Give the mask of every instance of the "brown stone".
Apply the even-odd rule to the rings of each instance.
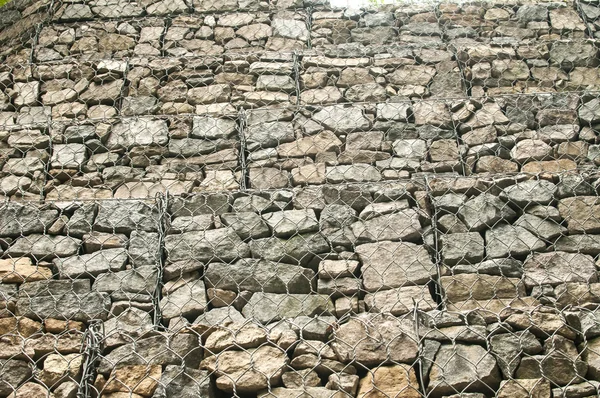
[[[17,259],[0,259],[0,281],[3,283],[15,283],[32,282],[41,280],[52,279],[52,270],[49,268],[33,265],[30,258],[19,258]]]
[[[85,324],[82,322],[70,320],[62,320],[50,318],[44,320],[45,331],[48,333],[58,334],[67,331],[85,331]]]
[[[162,369],[161,365],[130,365],[113,370],[109,379],[104,388],[104,392],[130,392],[138,394],[142,396],[149,397],[153,395],[157,387],[162,373]]]
[[[501,382],[500,387],[495,398],[551,398],[551,393],[550,382],[545,379],[515,379],[511,380],[506,380]]]
[[[414,369],[408,365],[400,364],[391,366],[383,366],[370,371],[360,380],[357,398],[383,398],[392,397],[415,398],[421,397],[419,390],[419,386]]]
[[[0,335],[8,335],[6,334],[14,335],[18,335],[25,338],[32,336],[32,335],[41,331],[41,325],[40,323],[25,317],[11,317],[7,318],[0,318]]]

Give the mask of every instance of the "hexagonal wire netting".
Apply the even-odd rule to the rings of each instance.
[[[600,195],[600,60],[597,40],[600,10],[595,2],[406,2],[365,9],[336,8],[320,0],[245,0],[49,1],[13,0],[0,11],[0,397],[130,397],[356,398],[445,397],[596,397],[600,387]]]

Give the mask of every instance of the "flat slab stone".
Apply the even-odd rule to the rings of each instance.
[[[334,311],[333,303],[327,296],[314,294],[279,294],[258,292],[253,295],[242,311],[243,315],[247,318],[252,318],[259,322],[266,324],[283,319],[296,317],[302,315],[306,316],[323,315],[328,315]]]
[[[58,270],[60,279],[68,279],[82,277],[96,276],[102,273],[110,271],[115,272],[123,270],[128,259],[128,254],[126,250],[122,248],[115,248],[97,251],[91,254],[85,254],[77,256],[56,259],[53,261],[54,265]]]
[[[68,257],[77,253],[81,244],[81,240],[69,236],[33,234],[16,239],[6,252],[9,255],[13,257],[26,256],[30,256],[39,260],[60,257]]]
[[[597,269],[593,257],[589,255],[577,253],[558,252],[540,253],[534,253],[523,263],[523,280],[527,287],[546,285],[554,286],[566,283],[593,283],[598,282]]]
[[[185,232],[186,233],[175,235],[168,235],[165,239],[165,245],[168,255],[168,261],[173,262],[189,259],[192,259],[203,262],[216,262],[223,261],[227,262],[235,260],[241,257],[250,257],[250,250],[247,244],[242,241],[232,228],[227,227],[213,230]]]

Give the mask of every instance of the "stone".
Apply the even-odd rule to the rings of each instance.
[[[462,263],[472,263],[481,261],[483,259],[485,246],[482,236],[476,232],[470,232],[468,233],[458,233],[447,235],[443,235],[441,238],[441,253],[444,264],[451,266]]]
[[[304,369],[302,370],[296,370],[289,372],[284,373],[282,376],[282,381],[283,385],[287,388],[297,388],[301,389],[305,387],[317,387],[321,385],[321,381],[319,375],[314,371],[310,369]]]
[[[506,321],[509,325],[518,330],[527,330],[540,338],[547,338],[554,335],[559,335],[571,340],[575,339],[576,334],[574,330],[568,326],[568,324],[562,315],[558,313],[548,312],[543,312],[539,310],[527,311],[529,312],[517,313],[509,316]]]
[[[600,121],[600,99],[595,98],[585,103],[579,108],[578,113],[579,119],[584,122],[591,124],[596,123]]]
[[[99,207],[94,226],[94,230],[102,232],[120,233],[129,234],[135,230],[140,230],[150,232],[156,232],[158,228],[158,216],[156,208],[148,203],[140,200],[133,200],[131,201],[103,201]]]
[[[542,346],[535,336],[528,331],[520,331],[511,333],[495,335],[490,338],[490,350],[496,358],[501,371],[505,379],[512,379],[516,370],[519,366],[521,358],[524,354],[529,355],[535,355],[542,352]]]
[[[351,165],[343,165],[326,167],[326,181],[329,183],[336,184],[346,182],[373,182],[380,181],[382,177],[378,169],[372,165],[362,164],[353,164]]]
[[[250,252],[247,244],[242,241],[231,227],[212,230],[187,232],[177,235],[168,235],[165,239],[165,249],[167,250],[169,261],[174,262],[182,260],[191,259],[203,262],[218,261],[224,261],[229,262],[241,257],[249,257]]]
[[[523,397],[551,397],[551,389],[550,382],[544,378],[540,378],[536,379],[506,380],[501,382],[497,395],[498,398]]]
[[[494,298],[509,298],[522,297],[526,295],[525,286],[519,278],[511,278],[500,276],[480,274],[460,274],[451,276],[442,276],[440,281],[445,293],[446,299],[450,302],[455,303],[467,300],[486,300]]]
[[[74,143],[76,144],[57,144],[53,146],[53,152],[50,161],[52,168],[69,169],[81,169],[87,159],[86,145]]]
[[[257,214],[253,212],[238,212],[221,215],[221,220],[223,224],[233,229],[241,239],[255,239],[267,237],[271,235],[269,227],[265,221]]]
[[[161,299],[160,304],[161,314],[164,319],[170,319],[182,316],[196,317],[204,312],[207,306],[205,287],[203,280],[196,280],[186,284],[171,292],[166,296]]]
[[[319,223],[313,210],[311,209],[305,210],[290,210],[268,213],[262,216],[276,237],[290,237],[294,235],[310,232],[315,232],[319,230]]]
[[[333,302],[326,296],[314,294],[281,294],[257,292],[252,297],[243,309],[242,312],[245,317],[254,319],[258,322],[265,324],[287,318],[291,318],[302,315],[310,316],[333,313],[334,309]]]
[[[495,226],[491,229],[486,231],[485,235],[486,245],[486,253],[489,258],[493,258],[523,256],[535,251],[541,251],[546,248],[546,244],[540,239],[523,227],[506,224],[500,224]]]
[[[547,355],[541,355],[529,356],[522,358],[521,363],[516,372],[517,379],[533,379],[544,378],[554,385],[563,386],[574,383],[579,383],[583,381],[588,368],[587,364],[583,361],[578,359],[572,359],[559,352],[553,352]]]
[[[17,314],[34,319],[56,318],[62,320],[87,321],[91,319],[106,319],[111,302],[109,296],[105,293],[101,293],[90,290],[90,280],[47,280],[22,284],[16,304]]]
[[[152,295],[156,286],[158,275],[158,271],[156,265],[143,265],[132,269],[115,272],[106,272],[98,275],[92,288],[97,291],[112,293],[112,292],[135,293],[143,295]]]
[[[264,390],[256,396],[259,398],[267,398],[274,395],[275,396],[283,398],[293,398],[306,395],[315,398],[342,398],[346,396],[345,394],[339,391],[335,391],[322,387],[313,387],[291,388],[274,387],[270,391]]]
[[[114,125],[106,143],[107,148],[112,149],[117,149],[123,147],[129,149],[136,146],[157,145],[166,145],[168,141],[168,128],[165,120],[155,120],[145,117],[135,119],[127,120]]]
[[[32,382],[28,382],[15,389],[16,390],[8,397],[13,398],[17,398],[40,397],[45,397],[54,398],[57,396],[50,392],[49,392],[47,388],[39,384]]]
[[[339,361],[346,364],[353,363],[368,367],[375,367],[388,362],[412,364],[418,355],[418,347],[413,325],[409,322],[392,316],[388,314],[374,314],[365,313],[349,317],[348,321],[334,328],[331,346],[335,352]]]
[[[103,323],[105,340],[104,341],[106,347],[113,347],[131,343],[141,338],[151,336],[154,330],[152,320],[148,312],[132,306],[116,316],[109,319]]]
[[[0,368],[4,369],[0,376],[0,394],[4,396],[8,396],[14,392],[16,386],[20,386],[21,384],[32,376],[32,371],[27,362],[13,359],[6,360],[0,360]]]
[[[467,201],[463,207],[461,207],[457,214],[459,217],[471,231],[479,231],[485,228],[493,227],[500,221],[511,221],[516,217],[516,213],[504,202],[496,196],[488,193],[484,193]]]
[[[589,235],[580,235],[562,236],[557,239],[554,245],[554,249],[558,251],[570,252],[594,255],[600,254],[600,237],[597,235]]]
[[[423,246],[407,242],[397,242],[381,241],[357,246],[355,250],[362,264],[362,273],[364,289],[368,292],[374,292],[383,288],[387,289],[400,287],[411,284],[425,284],[432,280],[437,273],[428,253]]]
[[[292,142],[278,145],[277,150],[277,154],[281,157],[296,157],[313,156],[325,152],[338,152],[340,147],[342,146],[342,142],[336,135],[329,131],[324,131],[312,136],[304,137]]]
[[[50,209],[41,208],[36,205],[11,201],[4,201],[0,206],[0,236],[7,237],[16,237],[38,233],[42,233],[53,224],[58,217],[59,213],[56,209],[48,208]]]
[[[212,353],[218,353],[222,351],[242,348],[243,349],[256,348],[263,345],[267,342],[267,331],[262,327],[253,323],[241,324],[232,324],[226,327],[220,328],[211,333],[206,339],[205,348]]]
[[[10,247],[5,252],[12,257],[29,256],[39,261],[45,259],[49,259],[59,257],[66,257],[74,255],[78,252],[81,242],[79,239],[66,236],[57,236],[33,234],[16,239]]]
[[[39,373],[39,378],[46,386],[53,386],[63,381],[76,379],[81,376],[84,359],[81,354],[49,354],[44,361],[44,369]]]
[[[397,365],[379,367],[371,371],[364,377],[360,380],[357,395],[358,398],[381,398],[391,396],[400,396],[408,398],[417,398],[421,396],[415,372],[410,366],[402,364],[395,364]]]
[[[189,90],[187,94],[187,102],[192,105],[200,105],[227,102],[229,101],[231,94],[231,87],[227,84],[213,84],[206,87],[196,87]]]
[[[313,119],[322,124],[333,131],[341,134],[356,131],[366,130],[370,128],[370,121],[365,116],[362,109],[360,107],[354,106],[347,107],[343,105],[333,105],[331,106],[324,107],[313,115]]]
[[[163,335],[159,335],[136,340],[136,341],[116,348],[102,357],[98,365],[98,372],[104,374],[109,374],[113,369],[117,369],[129,365],[176,365],[180,367],[183,365],[195,368],[197,369],[202,358],[202,350],[199,346],[198,336],[191,334],[182,333],[171,336]]]
[[[594,283],[598,281],[596,268],[593,257],[585,254],[575,253],[558,252],[538,253],[533,254],[524,262],[523,267],[524,272],[523,279],[525,284],[529,287],[544,285],[548,285],[555,286],[559,284],[575,282]]]
[[[538,161],[551,159],[553,148],[541,140],[531,139],[524,139],[516,144],[510,152],[511,157],[518,163],[525,163],[531,161]]]
[[[128,249],[130,262],[134,267],[140,267],[138,266],[157,264],[159,260],[159,237],[158,233],[139,231],[132,231],[130,237]]]
[[[570,234],[585,233],[595,233],[600,232],[600,205],[596,196],[578,196],[559,200],[558,207],[560,215],[565,221]]]
[[[501,379],[500,373],[495,358],[486,350],[482,346],[474,345],[469,346],[460,344],[455,345],[442,345],[437,354],[433,365],[429,375],[430,380],[428,389],[431,393],[446,395],[458,391],[468,392],[473,390],[478,391],[488,391],[491,393],[499,386]]]
[[[545,219],[529,214],[523,214],[513,225],[523,227],[533,234],[545,240],[550,241],[566,233],[567,229],[554,221]]]
[[[132,393],[147,397],[152,396],[157,388],[162,372],[162,367],[159,365],[130,365],[113,370],[103,390],[104,393],[121,392]]]
[[[42,280],[52,279],[52,272],[49,268],[38,266],[33,264],[30,258],[20,258],[16,259],[0,259],[0,281],[5,284],[10,283],[15,283],[32,282]]]
[[[242,259],[232,264],[216,263],[210,264],[204,275],[204,279],[209,287],[238,292],[243,291],[274,293],[310,293],[313,289],[314,271],[298,266],[257,259]]]
[[[256,240],[249,242],[252,257],[257,258],[262,258],[272,261],[279,261],[290,264],[298,264],[304,266],[308,266],[315,256],[321,253],[329,252],[330,246],[326,239],[320,234],[317,233],[313,234],[308,234],[298,235],[286,240],[274,237]]]
[[[256,24],[247,25],[242,27],[237,30],[236,34],[248,41],[262,40],[269,37],[274,33],[270,25],[260,23]]]
[[[271,147],[275,147],[280,144],[294,141],[294,132],[293,125],[288,122],[284,122],[276,121],[257,124],[249,126],[245,129],[244,134],[248,143],[248,149],[252,151]]]
[[[14,103],[16,107],[30,106],[34,106],[38,105],[40,90],[40,82],[18,82],[13,85],[13,89],[16,95],[14,99]]]
[[[116,248],[97,251],[91,254],[84,254],[71,257],[54,259],[53,263],[57,270],[61,279],[70,279],[85,276],[98,276],[99,274],[111,271],[115,272],[123,270],[128,259],[127,251],[122,248]]]
[[[307,41],[310,35],[308,28],[306,26],[304,21],[300,20],[286,19],[282,19],[274,18],[271,22],[271,26],[273,30],[273,35],[275,36],[292,39],[303,41]]]
[[[163,371],[155,393],[155,397],[177,397],[182,398],[211,397],[216,396],[217,392],[210,380],[209,372],[189,367],[182,367],[175,365],[167,365]]]
[[[527,180],[529,181],[520,182],[504,189],[500,196],[504,199],[524,208],[534,204],[547,205],[553,202],[555,194],[557,189],[556,185],[551,182],[544,180]]]
[[[367,293],[364,298],[366,308],[372,312],[390,313],[395,316],[403,315],[413,310],[416,302],[420,311],[427,311],[435,309],[437,305],[430,295],[429,290],[426,286],[407,286],[388,290],[384,290],[373,293]]]
[[[416,126],[430,125],[442,128],[449,128],[452,124],[452,117],[445,103],[440,101],[418,101],[413,106],[413,113]]]
[[[421,226],[418,213],[412,209],[407,209],[394,213],[381,215],[364,221],[360,220],[350,225],[352,233],[352,239],[359,243],[376,242],[381,240],[394,241],[398,240],[407,241],[418,241],[421,237]]]
[[[278,348],[270,346],[265,346],[255,349],[249,349],[245,351],[225,351],[209,357],[202,361],[202,368],[215,373],[216,377],[216,385],[218,389],[231,393],[235,390],[241,393],[254,393],[270,386],[279,384],[288,363],[288,358],[284,351]]]

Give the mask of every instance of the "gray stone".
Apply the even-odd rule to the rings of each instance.
[[[160,306],[162,317],[167,320],[181,316],[186,317],[195,317],[203,313],[207,306],[205,287],[203,280],[197,280],[187,283],[171,292],[166,296],[161,299]]]
[[[600,232],[600,204],[597,196],[579,196],[559,200],[558,208],[560,215],[565,221],[570,234],[585,233],[595,233]]]
[[[159,260],[159,237],[158,233],[139,231],[132,231],[129,242],[128,250],[131,266],[138,267],[144,265],[149,265],[158,264]]]
[[[223,261],[227,262],[235,260],[241,257],[249,257],[250,251],[247,244],[242,241],[231,227],[212,230],[188,232],[177,235],[170,235],[165,238],[165,248],[167,252],[169,261],[174,262],[182,260],[191,259],[203,262],[208,262]]]
[[[375,182],[380,181],[382,177],[379,171],[376,167],[365,164],[354,164],[350,165],[343,165],[327,167],[326,170],[326,179],[328,183],[337,184],[347,182]]]
[[[420,311],[427,311],[435,309],[437,305],[431,296],[428,286],[407,286],[388,290],[384,290],[373,293],[367,293],[364,299],[367,310],[371,312],[388,313],[397,316],[405,314],[413,311],[416,303]]]
[[[598,52],[597,48],[590,43],[582,42],[567,43],[561,42],[556,42],[550,47],[549,58],[551,64],[557,65],[566,70],[576,67],[592,67],[598,65],[597,52]]]
[[[247,127],[244,132],[248,145],[248,150],[253,151],[264,148],[275,147],[283,143],[294,141],[295,137],[292,123],[288,122],[281,122],[268,122],[252,125]]]
[[[311,317],[315,315],[327,315],[334,312],[334,304],[327,296],[315,294],[279,294],[258,292],[253,295],[242,311],[243,315],[247,318],[251,318],[261,323],[266,324],[286,318],[293,318],[302,315]]]
[[[156,232],[158,229],[158,215],[156,207],[144,201],[132,200],[134,201],[103,201],[99,206],[94,226],[95,231],[130,234],[133,230],[138,230],[150,232]]]
[[[508,187],[503,190],[501,197],[521,207],[526,207],[533,204],[548,205],[554,200],[554,196],[557,188],[555,184],[544,180],[528,180]]]
[[[523,280],[528,287],[543,285],[550,285],[554,286],[565,283],[576,282],[593,283],[598,281],[596,268],[593,257],[585,254],[560,252],[551,252],[549,253],[536,253],[531,255],[525,262],[523,266],[524,271]]]
[[[357,220],[356,214],[356,210],[349,206],[344,204],[330,204],[324,206],[319,219],[319,226],[322,231],[336,230],[350,225]]]
[[[295,294],[310,293],[314,290],[315,273],[310,269],[298,266],[257,259],[243,259],[231,264],[213,263],[208,266],[204,278],[208,287],[238,292],[243,291],[274,293],[291,293]]]
[[[600,99],[595,98],[585,103],[579,108],[578,113],[579,118],[584,122],[589,124],[596,123],[600,122]]]
[[[273,30],[273,35],[275,36],[303,41],[307,41],[310,35],[310,33],[304,21],[300,20],[286,19],[282,19],[274,18],[271,22],[271,26]]]
[[[460,264],[453,267],[451,271],[455,274],[467,273],[478,274],[483,274],[501,276],[520,278],[523,273],[523,266],[522,262],[514,259],[504,258],[500,258],[498,259],[493,259],[474,264]]]
[[[355,250],[362,264],[362,270],[363,284],[366,291],[373,292],[383,289],[402,287],[408,284],[426,284],[433,279],[437,272],[425,247],[407,242],[391,242],[381,241],[381,242],[366,244],[357,246]]]
[[[229,213],[221,215],[221,220],[223,224],[233,229],[241,239],[255,239],[264,238],[270,236],[271,234],[269,227],[265,221],[257,214],[253,212],[240,211],[233,213]]]
[[[422,230],[418,213],[412,209],[407,209],[395,213],[378,216],[365,221],[361,220],[354,223],[350,226],[352,233],[352,238],[357,244],[370,242],[385,241],[417,241],[421,238]]]
[[[98,372],[107,375],[115,368],[131,365],[151,365],[155,364],[166,365],[188,366],[197,369],[202,358],[202,349],[199,345],[198,336],[191,334],[176,334],[172,336],[162,335],[141,339],[133,343],[127,344],[117,348],[102,357],[98,366]]]
[[[600,254],[600,235],[584,234],[586,235],[578,235],[562,236],[558,238],[554,244],[554,249],[557,251],[562,251],[566,252],[587,254],[595,256]]]
[[[191,137],[211,140],[218,139],[226,139],[235,136],[237,127],[235,120],[226,119],[207,116],[197,116],[193,118],[193,126],[190,135]]]
[[[108,272],[98,275],[93,285],[93,290],[103,292],[112,293],[116,291],[120,292],[137,293],[145,295],[153,295],[156,287],[158,276],[158,271],[156,266],[152,265],[145,265],[136,268],[117,272]]]
[[[519,256],[524,256],[534,251],[540,251],[546,248],[545,243],[523,227],[506,224],[500,224],[485,232],[486,245],[486,253],[489,258],[493,258]]]
[[[343,105],[334,105],[330,106],[324,107],[313,115],[314,120],[321,123],[326,127],[337,133],[348,133],[354,131],[368,130],[370,126],[370,121],[365,116],[362,109],[360,107],[352,106],[348,107]]]
[[[372,314],[365,313],[350,317],[348,321],[334,328],[333,341],[331,345],[339,360],[345,364],[354,363],[369,367],[374,367],[391,361],[412,364],[418,355],[418,346],[412,322],[395,317],[388,314]]]
[[[317,254],[328,252],[330,251],[330,246],[322,234],[310,234],[298,235],[286,240],[275,237],[254,240],[249,242],[250,249],[253,257],[277,262],[279,261],[290,264],[298,264],[303,266],[307,266]]]
[[[18,315],[24,316],[34,319],[40,319],[53,318],[65,320],[86,321],[93,319],[106,319],[111,303],[109,296],[105,293],[90,291],[90,280],[67,280],[63,281],[49,280],[22,284],[16,305]]]
[[[33,257],[39,261],[45,259],[49,259],[59,257],[66,257],[71,256],[77,253],[81,244],[80,240],[72,237],[64,236],[57,236],[34,234],[17,238],[14,242],[5,252],[12,257],[27,256]]]
[[[127,251],[122,248],[116,248],[97,251],[91,254],[86,254],[65,258],[54,259],[53,263],[57,270],[61,279],[69,279],[82,277],[96,276],[102,273],[111,271],[115,272],[123,270],[128,259]]]
[[[582,360],[569,358],[560,352],[554,352],[547,355],[542,355],[526,356],[522,358],[519,367],[515,373],[516,379],[529,379],[544,378],[554,385],[563,386],[575,383],[583,382],[588,368],[588,364]]]
[[[76,210],[66,223],[65,228],[65,232],[70,236],[74,236],[81,239],[83,235],[91,233],[97,208],[97,204],[91,203],[93,204],[84,204]]]
[[[202,231],[214,228],[214,222],[215,218],[211,215],[199,215],[197,216],[184,216],[178,217],[172,220],[169,226],[167,233],[169,234],[174,233],[178,233],[194,231]],[[239,235],[239,231],[235,230],[237,231]]]
[[[516,213],[504,202],[496,196],[488,193],[484,193],[467,201],[463,207],[458,211],[458,216],[470,230],[477,231],[492,227],[500,221],[511,221],[516,217]]]
[[[149,96],[139,96],[135,97],[127,97],[123,98],[123,103],[121,107],[121,113],[125,116],[145,115],[150,114],[154,114],[158,109],[158,102],[157,98]]]
[[[262,216],[273,232],[274,236],[281,237],[290,237],[294,235],[311,232],[315,232],[319,230],[319,223],[317,220],[314,210],[310,209],[304,210],[290,210],[268,213]]]
[[[442,345],[437,354],[435,360],[429,375],[430,380],[428,391],[435,394],[446,395],[459,391],[467,392],[472,391],[486,391],[492,394],[495,389],[500,385],[501,377],[495,358],[487,350],[480,346],[456,344],[457,345]]]
[[[194,398],[201,397],[212,398],[217,395],[217,391],[210,381],[209,372],[188,367],[181,368],[180,366],[172,365],[167,365],[162,373],[154,394],[154,398]]]
[[[535,235],[545,240],[551,240],[561,235],[566,233],[567,229],[556,222],[552,220],[543,219],[534,215],[529,214],[525,214],[514,222],[514,225],[522,227],[526,229]]]
[[[52,156],[50,160],[52,168],[67,169],[81,169],[87,159],[87,154],[86,145],[74,143],[72,144],[57,144],[53,146]]]
[[[542,352],[542,347],[540,343],[534,335],[528,331],[520,331],[507,334],[501,334],[490,337],[490,343],[491,351],[496,358],[501,371],[504,377],[508,379],[513,378],[515,371],[519,366],[521,358],[524,354],[531,355],[535,355]]]
[[[186,274],[192,273],[196,271],[204,271],[205,265],[204,263],[191,259],[180,261],[170,263],[165,265],[163,271],[163,280],[168,281],[181,278]]]
[[[564,174],[560,176],[560,180],[557,186],[556,197],[560,199],[572,196],[591,196],[595,195],[595,189],[590,183],[586,181],[584,177],[578,174],[568,173],[570,174]]]
[[[20,203],[12,201],[4,201],[0,206],[0,236],[7,237],[16,237],[38,233],[42,233],[51,226],[58,217],[59,213],[55,209],[40,207],[37,205],[29,203]]]
[[[14,393],[17,387],[27,380],[31,378],[32,374],[31,368],[27,362],[14,359],[9,359],[7,360],[0,360],[0,368],[3,370],[0,376],[0,395],[7,396]]]
[[[459,233],[447,235],[443,235],[441,238],[441,253],[444,264],[452,266],[457,264],[478,262],[483,259],[485,246],[482,236],[476,232],[471,232],[467,233]]]
[[[128,149],[137,146],[160,145],[166,145],[168,141],[168,129],[166,121],[162,120],[155,120],[148,118],[136,118],[138,119],[127,120],[113,126],[109,137],[106,143],[107,149],[117,149],[123,147]]]
[[[103,323],[105,340],[104,343],[107,347],[113,347],[118,346],[135,341],[143,337],[148,337],[154,330],[150,314],[142,310],[135,307],[131,307],[124,311],[117,316],[109,319]]]

